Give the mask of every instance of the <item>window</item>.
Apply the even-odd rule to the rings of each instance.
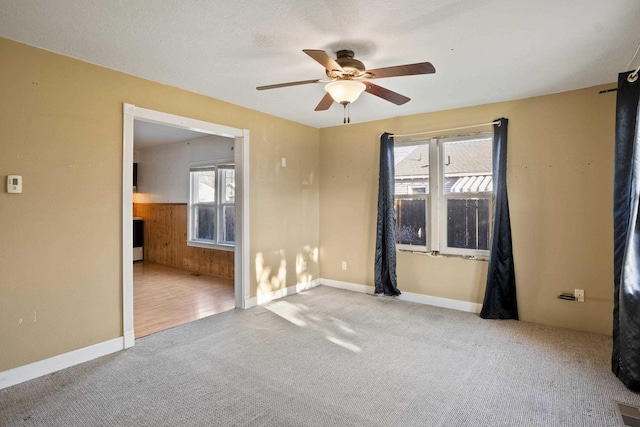
[[[190,194],[188,224],[188,246],[232,248],[235,243],[235,173],[233,164],[221,164],[217,165],[191,166],[190,171]]]
[[[492,134],[480,134],[470,136],[450,138],[434,138],[417,141],[396,142],[394,151],[395,157],[395,184],[396,242],[398,249],[439,252],[446,254],[487,257],[489,248],[493,182],[492,169]]]
[[[232,165],[225,165],[218,168],[220,187],[219,192],[220,196],[219,213],[221,220],[219,224],[220,236],[219,243],[233,245],[235,242],[235,172]]]

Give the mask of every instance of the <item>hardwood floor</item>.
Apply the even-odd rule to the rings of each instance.
[[[146,261],[134,262],[133,269],[134,307],[134,328],[135,338],[139,338],[150,334],[235,308],[233,279],[224,278],[210,275],[195,273]]]

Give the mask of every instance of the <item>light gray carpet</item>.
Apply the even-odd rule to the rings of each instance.
[[[629,392],[610,371],[611,337],[513,321],[482,320],[477,315],[319,286],[309,291],[248,310],[234,310],[140,339],[134,348],[0,391],[0,425],[5,426],[162,426],[228,426],[618,426],[613,400],[640,406],[640,395]]]

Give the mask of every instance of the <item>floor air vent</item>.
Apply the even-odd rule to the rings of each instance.
[[[636,427],[640,427],[640,408],[622,403],[618,402],[614,402],[617,414],[621,424],[621,426]]]

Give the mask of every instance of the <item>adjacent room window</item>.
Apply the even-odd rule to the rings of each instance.
[[[209,164],[211,165],[191,166],[190,171],[190,193],[188,223],[188,246],[217,247],[224,249],[234,248],[235,240],[235,173],[233,164]]]
[[[223,165],[218,168],[218,172],[220,187],[219,192],[220,196],[219,205],[219,215],[220,219],[219,224],[220,236],[219,243],[223,244],[232,245],[235,243],[235,173],[233,165]]]
[[[434,138],[417,141],[396,142],[394,151],[395,157],[395,184],[396,242],[399,249],[438,252],[445,254],[487,257],[489,248],[493,182],[492,169],[492,134],[479,134],[469,136],[446,138]]]

